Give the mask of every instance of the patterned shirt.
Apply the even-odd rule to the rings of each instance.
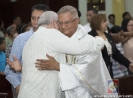
[[[12,46],[11,53],[9,59],[12,61],[14,61],[12,55],[15,55],[20,62],[22,66],[22,52],[25,44],[29,38],[30,38],[34,31],[32,30],[34,29],[30,29],[30,31],[28,31],[17,36],[14,41]],[[7,64],[5,71],[6,77],[6,78],[14,87],[15,89],[19,84],[20,86],[21,78],[21,72],[16,72],[10,68],[11,67]]]
[[[126,67],[125,66],[120,64],[116,61],[113,59],[112,67],[113,71],[113,76],[114,78],[118,78],[123,76],[127,76],[128,75],[128,71]],[[123,55],[124,53],[121,43],[117,44],[116,45],[117,48]]]
[[[9,58],[12,47],[12,44],[6,47],[6,57]]]

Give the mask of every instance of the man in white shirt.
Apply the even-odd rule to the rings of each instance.
[[[60,64],[52,57],[47,55],[47,58],[48,56],[49,60],[38,59],[36,63],[36,67],[40,70],[55,70],[59,71],[60,86],[63,92],[64,90],[65,94],[65,98],[92,98],[94,97],[101,98],[101,95],[106,95],[107,97],[105,98],[108,98],[107,85],[108,79],[111,80],[111,78],[104,62],[101,54],[101,50],[97,50],[99,51],[95,51],[88,54],[76,55],[66,55],[66,60],[67,64],[60,63]],[[77,12],[75,8],[71,6],[63,6],[58,12],[58,23],[59,29],[62,33],[66,35],[72,39],[84,40],[89,39],[90,35],[87,34],[87,33],[81,25],[79,25],[79,19],[77,15]],[[116,95],[115,98],[117,98]]]
[[[87,11],[86,16],[87,14],[87,20],[88,22],[85,26],[84,24],[84,29],[88,32],[92,31],[91,30],[90,23],[91,19],[94,15],[98,14],[98,11],[94,9],[89,9],[88,7]]]

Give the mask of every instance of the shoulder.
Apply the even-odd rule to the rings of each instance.
[[[88,34],[89,34],[94,37],[98,35],[96,31],[95,30],[91,30]]]
[[[91,25],[88,23],[86,24],[82,27],[87,27]]]
[[[33,33],[33,32],[32,28],[30,31],[27,31],[21,34],[20,34],[16,37],[14,41],[19,41],[19,42],[23,40],[23,41],[28,39]]]

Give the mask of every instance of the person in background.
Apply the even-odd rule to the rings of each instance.
[[[110,30],[114,25],[115,27],[115,15],[114,14],[110,14],[108,17],[109,22],[108,26]]]
[[[21,66],[23,62],[22,61],[22,56],[23,48],[25,44],[27,41],[31,36],[38,28],[38,20],[42,13],[45,11],[49,10],[49,7],[43,4],[36,4],[38,5],[34,5],[31,10],[31,20],[32,28],[30,29],[31,30],[24,33],[18,35],[15,39],[12,46],[11,53],[9,58],[9,62],[10,61],[14,64],[16,64],[16,60],[17,58],[17,61],[18,59],[17,64],[19,63],[21,63]],[[15,89],[16,94],[18,94],[21,81],[21,72],[16,72],[7,64],[5,71],[6,77],[7,80],[12,84]],[[15,58],[16,58],[15,60],[13,56],[14,54]]]
[[[131,34],[131,35],[127,42],[126,41],[123,45],[124,55],[130,62],[133,62],[133,20],[131,19],[124,19],[122,22],[122,26],[121,26],[124,32],[124,34],[132,33]],[[132,73],[130,72],[128,73],[132,75]]]
[[[20,25],[21,24],[21,20],[20,16],[15,16],[13,19],[13,24],[10,26],[13,26],[16,30],[17,25]]]
[[[130,13],[128,12],[124,12],[122,16],[123,19],[130,19],[131,17]]]
[[[12,44],[13,40],[13,35],[16,31],[15,27],[11,26],[9,26],[6,31],[6,38],[5,36],[6,46],[7,46],[11,44]]]
[[[91,19],[94,15],[98,14],[98,11],[97,10],[88,8],[87,11],[87,13],[86,14],[88,23],[85,25],[84,24],[84,29],[88,32],[92,31],[91,30],[90,23]]]
[[[1,19],[0,21],[0,37],[4,37],[3,38],[5,37],[5,32],[4,23]]]
[[[0,75],[4,75],[5,68],[6,64],[6,54],[4,53],[6,46],[5,39],[2,37],[0,37]]]
[[[9,58],[12,46],[12,44],[11,44],[7,46],[6,49],[6,58]],[[13,35],[13,41],[18,35],[18,33],[16,31]]]
[[[117,39],[116,37],[117,41],[114,43],[116,43],[116,47],[120,52],[121,54],[125,54],[124,53],[122,46],[122,43],[124,43],[125,37],[124,39],[123,33],[124,33],[121,27],[117,26],[113,26],[115,27],[112,27],[110,31],[111,35],[116,34],[117,34]],[[128,71],[126,67],[123,65],[122,65],[113,59],[112,64],[113,74],[114,78],[119,78],[120,77],[127,76],[128,75]]]
[[[114,59],[121,64],[122,64],[128,68],[133,72],[133,63],[131,63],[128,59],[124,57],[116,47],[115,43],[111,35],[107,33],[104,32],[107,30],[107,24],[108,26],[105,14],[98,14],[94,16],[93,16],[91,20],[90,25],[92,29],[92,31],[87,34],[89,34],[95,37],[95,36],[99,36],[103,38],[105,42],[105,46],[104,47],[101,51],[102,51],[102,55],[105,62],[112,78],[113,78],[112,63],[112,58]]]
[[[21,24],[17,26],[16,30],[18,33],[19,34],[23,33],[30,30],[32,27],[31,23],[27,23],[29,24]]]

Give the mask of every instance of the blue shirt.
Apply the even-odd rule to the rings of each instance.
[[[0,51],[0,72],[4,72],[5,70],[6,60],[6,56],[4,52]]]
[[[15,55],[20,62],[22,66],[22,53],[24,46],[29,38],[30,38],[34,31],[32,30],[34,29],[30,29],[30,31],[28,31],[17,36],[14,41],[12,47],[9,59],[12,61],[14,61],[12,55]],[[9,65],[7,64],[6,68],[5,69],[6,78],[14,87],[15,89],[19,84],[20,86],[21,78],[21,72],[17,72],[11,69]]]

